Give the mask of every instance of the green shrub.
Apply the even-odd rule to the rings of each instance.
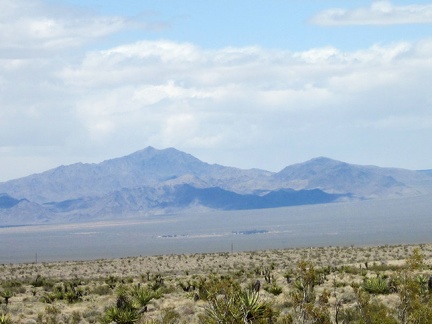
[[[362,286],[365,291],[372,294],[386,294],[390,293],[390,290],[389,281],[380,276],[372,278],[366,278],[364,281]]]
[[[264,287],[264,290],[276,296],[281,294],[282,292],[282,287],[279,286],[274,283],[270,285]]]
[[[111,288],[107,285],[98,285],[100,286],[96,286],[92,291],[93,294],[100,295],[100,296],[104,295],[108,295],[112,293],[112,292]]]
[[[42,287],[44,284],[44,278],[40,275],[38,274],[35,279],[35,280],[31,282],[31,285],[34,287]]]
[[[0,324],[11,324],[13,323],[10,317],[8,316],[10,315],[5,314],[1,314],[0,317]]]
[[[220,295],[212,296],[208,299],[208,303],[205,309],[205,314],[201,316],[202,322],[211,324],[222,323],[252,323],[264,321],[271,322],[276,317],[276,313],[269,304],[259,301],[259,292],[248,290],[235,291],[231,291]]]
[[[114,322],[120,324],[128,324],[136,322],[140,318],[140,314],[146,311],[148,303],[153,299],[161,297],[161,293],[146,289],[138,285],[129,288],[122,285],[118,287],[116,292],[117,296],[115,305],[113,305],[107,308],[100,320],[101,324]]]
[[[166,308],[161,311],[161,320],[158,322],[161,324],[172,324],[177,323],[180,319],[180,314],[172,308]]]

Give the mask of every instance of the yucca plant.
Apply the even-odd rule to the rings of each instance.
[[[56,300],[56,296],[52,293],[46,293],[40,297],[40,300],[45,303],[50,304],[51,304]]]
[[[132,306],[137,309],[142,310],[143,310],[152,299],[156,299],[160,298],[162,294],[161,293],[160,291],[152,291],[137,285],[133,286],[131,290],[130,295],[132,299]]]
[[[247,289],[242,291],[239,296],[240,302],[240,307],[242,311],[243,318],[245,323],[247,323],[255,319],[259,319],[263,317],[268,309],[267,305],[259,302],[259,292],[252,290]]]
[[[10,317],[6,314],[1,314],[0,317],[0,324],[12,324],[12,321]]]
[[[282,292],[282,287],[278,286],[278,285],[274,283],[268,286],[264,287],[264,291],[265,290],[270,293],[276,296],[281,294]]]
[[[14,296],[13,295],[12,291],[10,289],[6,289],[0,292],[0,296],[3,297],[5,302],[6,306],[9,304],[9,299]]]
[[[274,313],[270,306],[259,301],[259,292],[247,289],[239,292],[231,291],[211,297],[208,301],[208,304],[205,308],[205,316],[204,321],[207,323],[253,323],[260,320],[273,318]]]
[[[113,276],[109,276],[109,277],[105,279],[105,283],[112,289],[114,289],[116,286],[118,282],[118,278],[117,278]]]
[[[388,281],[388,280],[378,276],[379,277],[370,278],[366,278],[363,283],[363,289],[369,293],[374,294],[386,294],[390,293],[390,287]]]
[[[236,304],[235,296],[220,295],[211,298],[208,300],[208,304],[205,308],[205,322],[210,324],[217,323],[236,323],[241,322],[242,318],[242,313]]]
[[[415,277],[415,280],[419,287],[421,294],[425,294],[428,290],[428,282],[429,278],[427,276],[423,275],[419,275]]]
[[[105,310],[105,314],[104,315],[100,321],[103,324],[108,324],[113,322],[117,324],[132,324],[136,322],[139,318],[139,315],[135,310],[131,309],[122,309],[118,308],[115,306],[111,306]]]
[[[100,321],[104,324],[113,322],[119,324],[126,324],[135,323],[140,317],[141,313],[145,312],[147,308],[147,304],[153,299],[161,297],[161,293],[152,291],[138,285],[129,288],[123,285],[117,286],[117,297],[115,305],[108,307]]]

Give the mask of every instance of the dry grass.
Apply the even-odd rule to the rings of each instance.
[[[289,290],[286,275],[295,269],[298,261],[303,260],[311,261],[317,268],[332,268],[331,274],[323,279],[323,284],[318,287],[334,292],[330,301],[336,297],[348,305],[354,303],[354,294],[350,284],[354,282],[361,283],[364,277],[373,277],[378,272],[389,275],[401,267],[414,248],[419,247],[425,258],[426,269],[430,269],[432,258],[432,243],[419,245],[405,245],[366,247],[334,247],[293,249],[258,251],[237,253],[226,253],[167,255],[86,261],[18,264],[0,264],[0,290],[10,289],[13,293],[7,306],[3,303],[1,307],[12,319],[14,323],[97,323],[107,306],[114,304],[116,299],[115,290],[109,287],[106,279],[110,277],[116,280],[116,286],[138,284],[149,287],[155,284],[157,277],[163,280],[162,288],[164,293],[161,298],[152,300],[141,321],[155,320],[162,322],[174,313],[179,315],[179,323],[196,323],[206,303],[200,300],[194,302],[194,290],[185,291],[181,286],[194,285],[202,278],[208,278],[213,275],[230,277],[240,282],[244,288],[259,279],[267,290],[261,289],[260,298],[271,303],[282,315],[290,310]],[[73,280],[84,292],[80,301],[70,303],[65,300],[56,300],[50,303],[42,300],[57,287]],[[387,306],[394,307],[397,303],[397,297],[394,293],[379,297]],[[270,285],[281,288],[282,293],[278,295],[271,293]],[[265,278],[266,270],[273,285],[267,284]]]

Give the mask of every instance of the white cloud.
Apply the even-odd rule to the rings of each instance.
[[[370,7],[365,7],[353,9],[344,9],[338,8],[325,10],[319,13],[312,18],[310,22],[320,25],[334,26],[341,25],[382,25],[405,24],[432,24],[432,4],[423,4],[425,5],[416,4],[401,6],[394,5],[389,1],[374,1]]]
[[[357,131],[378,129],[381,124],[390,132],[398,133],[401,124],[392,121],[404,119],[407,114],[418,117],[405,120],[404,129],[415,128],[417,119],[424,120],[422,129],[427,131],[431,117],[429,112],[431,103],[428,87],[432,64],[429,58],[432,53],[432,42],[427,40],[417,43],[398,43],[381,46],[376,45],[360,51],[343,51],[334,47],[316,48],[301,52],[270,50],[258,47],[206,50],[190,44],[164,41],[145,41],[88,53],[80,60],[66,66],[55,60],[37,66],[36,73],[28,74],[29,62],[6,63],[2,71],[8,71],[8,78],[3,79],[0,86],[10,90],[9,95],[0,99],[3,107],[13,107],[15,118],[8,113],[2,116],[3,122],[13,126],[3,128],[4,145],[28,145],[39,141],[39,145],[67,145],[69,149],[94,154],[108,149],[107,157],[124,154],[148,145],[159,147],[173,146],[192,152],[244,149],[260,143],[264,146],[295,147],[303,145],[305,154],[318,155],[332,155],[322,147],[330,148],[340,141],[339,136],[357,138]],[[41,136],[23,136],[13,130],[22,127],[38,132]],[[34,83],[34,87],[15,89],[18,80],[27,84]],[[28,97],[33,97],[37,105],[26,105]],[[57,127],[52,127],[53,115],[56,121]],[[30,126],[32,122],[38,123],[40,127]],[[16,118],[17,114],[25,118]]]
[[[26,57],[43,56],[48,51],[63,51],[75,47],[80,46],[93,40],[121,31],[128,27],[137,26],[126,18],[113,16],[102,17],[94,16],[68,8],[62,8],[51,5],[49,6],[38,0],[2,0],[0,3],[1,20],[0,18],[0,48],[1,52],[0,57]]]
[[[367,128],[373,128],[379,130],[392,130],[397,129],[401,131],[408,132],[418,131],[432,129],[432,116],[430,113],[427,119],[423,116],[419,116],[406,112],[405,115],[391,116],[393,115],[386,116],[385,118],[381,119],[374,120],[369,123],[364,125]]]
[[[151,133],[145,132],[145,137],[159,138],[162,143],[191,143],[190,138],[198,137],[205,131],[206,137],[222,139],[216,134],[229,128],[237,119],[256,125],[255,132],[267,132],[260,123],[267,125],[274,122],[276,127],[292,127],[306,119],[313,123],[326,121],[330,124],[339,121],[341,113],[349,123],[349,116],[361,116],[365,120],[373,119],[377,111],[400,110],[398,99],[404,93],[409,99],[416,88],[416,82],[425,81],[421,71],[430,68],[428,59],[416,49],[425,50],[427,41],[420,44],[398,43],[383,47],[376,45],[366,50],[351,52],[343,52],[335,48],[317,48],[302,52],[275,51],[258,48],[244,50],[240,48],[208,51],[189,44],[161,41],[133,43],[105,51],[93,52],[84,59],[80,66],[69,67],[60,74],[65,84],[70,85],[81,98],[77,106],[81,119],[91,125],[98,125],[98,121],[110,121],[110,131],[121,133],[125,131],[131,120],[141,120],[144,126],[149,121],[160,126],[152,127]],[[283,116],[288,122],[279,124],[276,116]],[[426,93],[416,91],[419,97],[427,100]],[[383,107],[386,102],[395,106]],[[174,52],[184,54],[170,55]],[[157,137],[154,132],[161,133]]]
[[[164,40],[135,42],[93,51],[74,46],[123,28],[124,22],[115,18],[66,15],[51,14],[37,1],[24,2],[20,1],[2,1],[0,15],[17,28],[18,40],[0,31],[0,47],[7,48],[7,55],[0,50],[0,169],[9,171],[0,175],[0,181],[16,175],[11,166],[26,163],[28,172],[43,171],[42,167],[79,161],[97,161],[129,153],[149,145],[161,148],[171,146],[190,152],[207,161],[243,167],[259,167],[276,170],[291,162],[296,162],[320,155],[343,159],[350,156],[350,161],[372,163],[370,152],[378,159],[381,149],[373,146],[373,139],[385,136],[393,145],[387,149],[397,158],[406,149],[412,147],[405,132],[417,131],[416,145],[429,147],[432,130],[430,79],[432,72],[432,41],[406,42],[371,46],[362,50],[344,51],[335,46],[330,46],[298,51],[268,49],[257,46],[204,49],[194,44]],[[56,41],[71,46],[67,52],[54,51]],[[34,165],[39,170],[31,169],[30,155],[36,156]],[[43,47],[46,55],[38,55],[37,50]],[[18,14],[16,3],[21,4],[22,13]],[[85,36],[89,27],[96,28]],[[91,21],[88,25],[79,19]],[[22,26],[17,22],[22,17]]]

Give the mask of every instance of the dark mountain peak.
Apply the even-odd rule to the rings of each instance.
[[[25,199],[16,199],[5,193],[0,193],[0,209],[5,208],[11,208],[23,201],[28,201]]]

